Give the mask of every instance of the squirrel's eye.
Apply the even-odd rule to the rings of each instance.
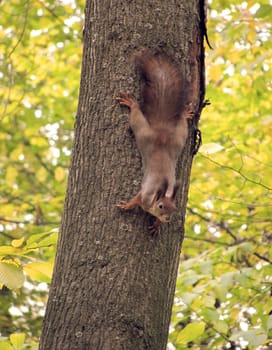
[[[163,209],[164,207],[162,203],[161,203],[158,205],[159,209]]]

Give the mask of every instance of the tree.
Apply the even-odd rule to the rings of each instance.
[[[159,2],[136,1],[126,4],[115,1],[108,5],[100,1],[87,1],[85,14],[84,45],[80,95],[75,128],[75,138],[63,218],[54,271],[41,340],[40,349],[164,349],[166,345],[183,231],[184,217],[195,138],[195,131],[191,122],[189,140],[179,165],[179,172],[182,168],[181,218],[170,225],[163,228],[161,234],[155,240],[147,234],[148,216],[141,214],[125,214],[118,212],[115,206],[117,201],[133,194],[138,186],[133,186],[133,180],[141,178],[140,161],[135,144],[129,137],[127,131],[127,117],[114,102],[113,98],[121,87],[135,91],[137,78],[132,79],[128,64],[130,56],[137,47],[161,47],[180,61],[183,71],[189,82],[188,90],[192,97],[194,113],[198,116],[202,108],[204,94],[202,29],[204,21],[202,3],[198,1],[186,2]]]

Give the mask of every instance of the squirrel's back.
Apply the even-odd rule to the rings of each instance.
[[[157,125],[167,123],[175,123],[181,116],[182,112],[185,108],[186,101],[185,94],[185,83],[180,70],[173,60],[163,53],[158,53],[147,49],[134,54],[134,61],[140,72],[144,81],[143,93],[143,99],[141,108],[145,116],[151,125]]]

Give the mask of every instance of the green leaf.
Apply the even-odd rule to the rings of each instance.
[[[14,333],[10,335],[10,340],[12,344],[15,348],[17,350],[21,349],[25,341],[25,337],[26,337],[25,333]]]
[[[250,253],[254,251],[254,246],[252,242],[244,242],[240,244],[239,247],[241,249],[245,251]]]
[[[8,288],[13,289],[21,288],[24,282],[24,276],[22,268],[13,263],[7,262],[2,262],[4,261],[0,262],[0,283],[5,284]]]
[[[219,319],[219,314],[216,310],[207,308],[203,311],[203,315],[207,320],[213,322],[211,323],[216,323]]]
[[[199,322],[197,323],[193,323],[189,324],[181,331],[179,333],[177,337],[177,342],[182,344],[186,344],[189,342],[193,341],[198,338],[202,335],[205,329],[205,323],[203,322]]]
[[[39,242],[38,247],[42,247],[47,246],[56,245],[58,237],[58,232],[53,232],[55,233],[52,233],[48,236],[43,239]]]
[[[255,15],[258,18],[263,18],[267,17],[271,19],[272,15],[272,6],[267,4],[262,4],[258,10]]]
[[[272,315],[270,315],[267,320],[267,325],[266,326],[268,330],[272,329]]]
[[[53,230],[46,232],[35,234],[34,234],[31,236],[29,238],[26,243],[26,248],[38,247],[39,243],[47,237],[51,235],[56,233],[56,231],[54,228]]]
[[[263,344],[267,338],[267,334],[266,334],[261,331],[256,329],[257,330],[252,329],[254,330],[242,331],[238,332],[234,334],[229,339],[235,341],[241,338],[248,342],[250,346],[255,347],[259,346]]]
[[[224,287],[231,287],[229,286],[233,285],[235,276],[236,276],[236,272],[229,272],[225,274],[221,277],[221,282]]]
[[[187,293],[183,293],[181,296],[181,297],[183,301],[186,305],[190,305],[194,299],[199,295],[195,293],[191,293],[185,292]]]
[[[225,321],[221,320],[219,320],[213,324],[214,328],[219,332],[225,334],[229,333],[228,332],[228,328],[229,329],[228,325]]]
[[[205,295],[203,298],[204,303],[205,307],[210,308],[208,307],[212,308],[213,307],[215,303],[215,299],[214,296],[209,295]]]

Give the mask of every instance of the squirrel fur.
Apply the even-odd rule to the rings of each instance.
[[[162,53],[156,53],[150,50],[146,49],[139,52],[134,55],[134,61],[140,72],[144,83],[142,94],[142,104],[141,106],[125,92],[121,92],[116,99],[120,105],[127,106],[130,110],[129,124],[135,136],[136,142],[142,157],[143,172],[144,172],[141,188],[137,195],[127,202],[121,202],[118,207],[125,210],[133,209],[134,207],[139,206],[145,211],[156,217],[156,220],[150,228],[151,234],[157,234],[161,222],[166,222],[170,221],[176,209],[175,202],[175,198],[179,185],[175,175],[177,160],[185,145],[188,133],[188,127],[186,118],[190,118],[190,113],[186,111],[186,103],[185,80],[183,80],[181,72],[177,65],[169,57]]]

